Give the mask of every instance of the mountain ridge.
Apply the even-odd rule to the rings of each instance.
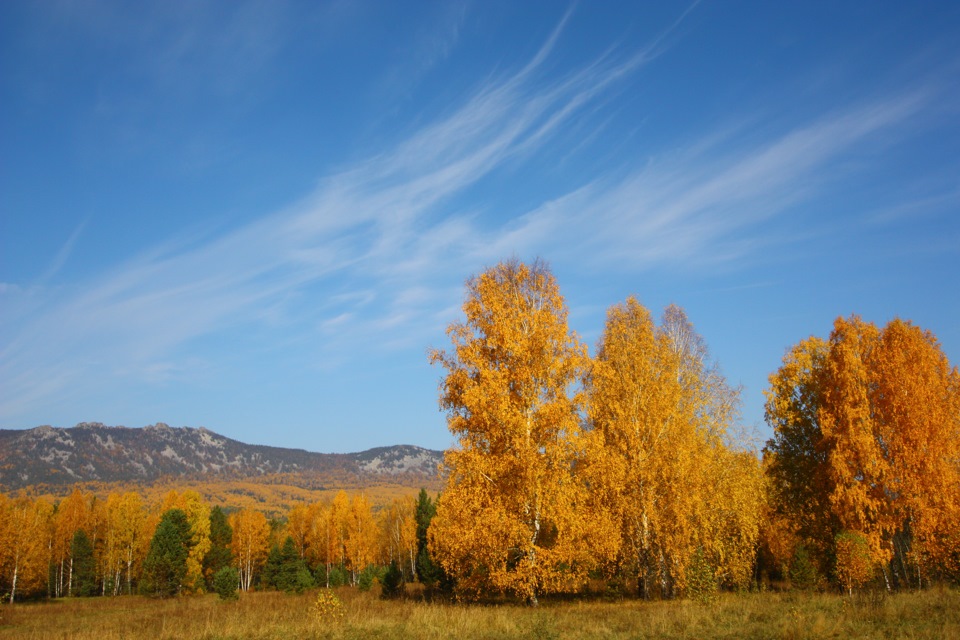
[[[0,488],[10,491],[40,484],[54,486],[85,482],[153,482],[171,477],[192,478],[240,479],[292,474],[305,477],[335,474],[370,480],[414,480],[420,478],[436,479],[443,452],[410,445],[379,447],[356,453],[318,453],[305,450],[243,443],[202,427],[172,427],[162,422],[138,428],[83,422],[68,429],[46,425],[24,430],[0,429]]]

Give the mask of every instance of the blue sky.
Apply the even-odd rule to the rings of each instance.
[[[247,442],[333,452],[406,442],[441,449],[453,442],[436,404],[440,371],[427,365],[427,348],[448,346],[444,327],[459,317],[465,279],[502,259],[543,257],[552,267],[570,308],[570,326],[593,348],[609,306],[634,294],[657,315],[671,301],[683,306],[732,384],[743,384],[743,421],[765,439],[761,393],[787,347],[811,334],[828,335],[834,317],[856,313],[878,324],[902,316],[934,332],[954,365],[960,356],[960,3],[766,2],[633,3],[605,2],[10,2],[0,8],[0,427],[71,426],[84,420],[137,427],[157,422],[204,427]]]

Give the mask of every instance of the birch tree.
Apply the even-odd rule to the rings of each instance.
[[[553,275],[543,263],[526,264],[510,260],[468,280],[463,322],[451,323],[447,332],[453,344],[451,351],[433,350],[429,359],[447,372],[440,389],[440,406],[446,410],[449,430],[458,438],[458,446],[445,454],[444,466],[449,480],[429,531],[431,552],[465,594],[488,589],[508,591],[536,605],[538,594],[573,589],[582,582],[593,559],[592,552],[604,546],[600,538],[590,540],[584,488],[572,474],[581,446],[579,415],[581,396],[578,390],[587,362],[586,350],[567,326],[567,309]]]
[[[694,560],[702,582],[724,581],[735,587],[748,584],[763,502],[763,480],[755,454],[730,448],[728,433],[738,405],[738,391],[730,387],[710,358],[704,340],[697,334],[681,308],[672,305],[665,310],[660,327],[656,327],[648,310],[633,298],[609,309],[588,384],[591,447],[584,470],[595,499],[613,519],[621,544],[616,569],[636,574],[639,592],[648,597],[655,587],[667,598],[684,591]]]
[[[0,566],[9,590],[9,602],[13,603],[18,595],[32,593],[41,589],[46,580],[49,560],[49,537],[46,532],[53,513],[53,507],[43,500],[33,500],[27,497],[9,499],[0,493]]]
[[[270,527],[265,516],[258,511],[244,509],[231,515],[229,519],[233,533],[231,545],[234,561],[240,574],[240,585],[242,590],[249,591],[253,583],[253,577],[265,563],[269,550]]]
[[[863,536],[873,564],[880,567],[890,588],[895,581],[918,587],[933,576],[960,577],[960,435],[960,374],[946,359],[934,335],[900,319],[893,320],[881,330],[856,316],[837,319],[828,341],[806,340],[788,353],[781,368],[771,378],[771,388],[767,394],[767,418],[776,433],[766,448],[773,485],[781,488],[775,497],[782,513],[788,516],[801,536],[819,546],[821,567],[836,554],[836,536],[844,531]]]

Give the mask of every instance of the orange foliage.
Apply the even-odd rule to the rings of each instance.
[[[891,574],[905,584],[917,584],[936,575],[960,577],[960,432],[960,374],[951,368],[933,335],[903,320],[894,320],[881,330],[855,316],[848,319],[837,318],[828,343],[811,338],[788,353],[780,370],[771,377],[771,389],[767,394],[767,417],[776,434],[766,447],[778,510],[793,521],[801,535],[816,544],[822,568],[837,534],[844,530],[856,531],[865,538],[872,560],[880,566],[889,585]]]
[[[249,590],[253,583],[253,578],[266,561],[269,549],[270,528],[265,516],[261,512],[244,509],[231,515],[229,521],[233,531],[233,536],[231,544],[235,564],[240,572],[240,580],[241,588],[245,591]]]
[[[450,476],[429,532],[430,549],[446,571],[457,579],[462,590],[503,589],[536,603],[537,593],[570,590],[584,581],[595,550],[604,549],[604,536],[591,537],[593,521],[587,514],[585,489],[572,475],[580,445],[579,394],[570,395],[587,367],[586,350],[567,327],[567,309],[553,276],[541,262],[530,266],[515,261],[497,265],[467,282],[466,322],[453,324],[446,330],[453,343],[452,352],[432,351],[430,358],[448,372],[441,388],[440,404],[448,412],[448,428],[459,438],[459,447],[447,452],[444,465]]]
[[[603,511],[611,517],[621,545],[616,568],[636,574],[642,593],[649,594],[655,583],[664,597],[684,590],[688,564],[698,557],[710,566],[716,579],[741,587],[749,584],[765,489],[756,456],[729,448],[724,441],[737,403],[737,391],[728,387],[720,373],[710,363],[705,345],[679,307],[668,307],[661,327],[655,327],[649,312],[632,297],[623,304],[610,308],[588,385],[590,422],[593,429],[585,467],[586,479]]]

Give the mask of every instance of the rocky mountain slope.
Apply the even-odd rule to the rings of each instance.
[[[0,430],[0,489],[12,490],[36,484],[59,485],[81,482],[148,482],[167,477],[245,478],[281,474],[312,475],[343,474],[400,480],[403,476],[435,478],[442,452],[406,445],[378,448],[355,454],[322,454],[293,449],[244,444],[203,428],[173,428],[161,423],[143,428],[110,427],[97,423],[82,423],[72,428],[39,427],[27,430]]]

